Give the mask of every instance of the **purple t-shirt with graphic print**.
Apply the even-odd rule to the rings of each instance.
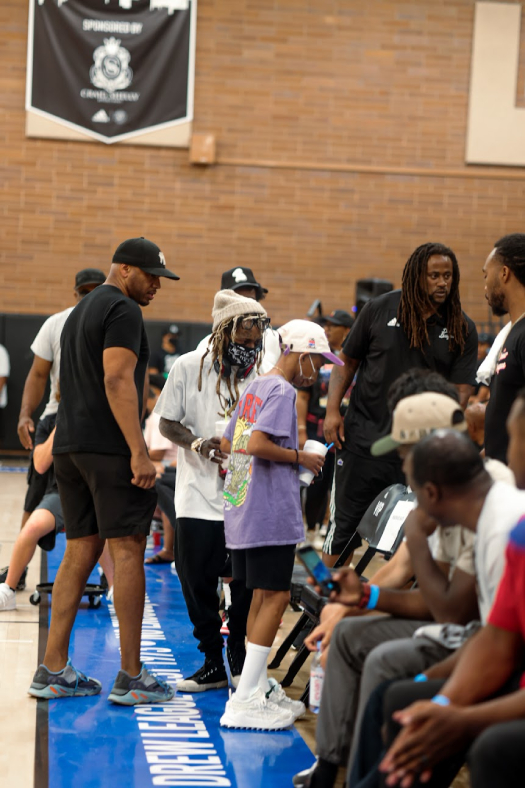
[[[232,447],[224,489],[226,546],[231,549],[244,549],[265,546],[295,544],[304,540],[304,531],[300,500],[300,488],[297,468],[291,463],[274,462],[251,456],[245,451],[253,429],[269,434],[277,445],[294,449],[298,449],[298,436],[296,406],[296,393],[293,387],[282,378],[275,376],[266,376],[255,379],[244,391],[224,435],[231,442]]]

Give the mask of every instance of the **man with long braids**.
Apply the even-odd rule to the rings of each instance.
[[[474,323],[462,312],[459,291],[460,271],[454,251],[439,243],[427,243],[418,247],[408,259],[403,272],[401,289],[375,298],[364,306],[345,342],[340,356],[345,365],[334,369],[330,380],[324,429],[327,443],[334,442],[337,450],[330,525],[323,549],[323,561],[332,567],[351,538],[353,548],[361,544],[356,529],[369,504],[387,486],[404,481],[399,457],[371,457],[370,447],[380,437],[388,432],[390,419],[387,403],[387,392],[394,380],[411,368],[432,369],[457,386],[462,406],[466,405],[474,383],[477,364],[477,333]],[[340,413],[341,399],[359,370],[344,421]]]
[[[504,331],[508,330],[496,362],[491,384],[491,396],[487,408],[485,424],[485,447],[487,456],[507,462],[508,433],[505,426],[511,407],[519,392],[525,385],[525,303],[525,234],[514,233],[499,239],[487,259],[483,269],[485,280],[485,294],[494,315],[500,317],[508,313],[510,322]]]
[[[229,420],[244,389],[255,377],[259,368],[263,333],[269,323],[265,310],[256,300],[239,295],[230,289],[216,293],[212,314],[213,326],[206,351],[196,350],[180,357],[175,361],[155,409],[160,416],[160,432],[185,451],[179,451],[175,495],[175,508],[177,515],[175,538],[176,567],[198,647],[206,661],[193,675],[176,684],[181,692],[199,692],[228,686],[228,682],[222,655],[223,641],[217,589],[219,576],[231,576],[225,544],[221,464],[228,456],[220,451],[220,440],[215,422]],[[247,591],[244,582],[234,580],[230,584],[232,602],[229,611],[229,636],[226,652],[234,687],[241,675],[245,654],[246,623],[251,601],[251,592]]]

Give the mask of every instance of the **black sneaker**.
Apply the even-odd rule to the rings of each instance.
[[[17,585],[16,590],[21,591],[25,590],[26,586],[26,579],[27,575],[28,567],[26,567],[23,572],[19,580]],[[0,584],[6,582],[7,574],[8,574],[9,566],[0,569]]]
[[[176,687],[179,692],[202,692],[211,689],[216,689],[223,688],[228,686],[228,681],[226,671],[223,663],[214,661],[210,659],[206,659],[205,664],[190,677],[178,682]]]
[[[227,645],[226,652],[229,668],[230,670],[231,682],[234,688],[237,688],[240,679],[246,655],[246,651],[244,643],[240,642]]]

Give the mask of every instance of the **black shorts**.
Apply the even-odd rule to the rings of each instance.
[[[94,453],[71,453],[54,455],[54,466],[61,500],[67,539],[73,539],[97,535],[102,539],[138,535],[148,535],[157,500],[155,489],[142,489],[131,484],[132,475],[129,457]]]
[[[46,494],[36,507],[35,511],[43,509],[50,512],[53,516],[55,520],[55,528],[47,534],[39,539],[38,546],[45,551],[50,551],[54,549],[56,540],[56,534],[64,531],[64,523],[62,509],[59,495],[56,491]]]
[[[31,453],[27,476],[27,483],[28,485],[24,505],[24,511],[28,513],[32,513],[45,495],[48,481],[49,471],[47,471],[43,474],[39,474],[34,467],[33,462],[33,453]]]
[[[244,580],[247,589],[257,589],[281,591],[289,591],[291,583],[295,554],[296,544],[291,545],[267,546],[238,550],[231,550],[233,576],[234,580]]]
[[[329,555],[340,555],[347,543],[352,539],[352,548],[356,550],[361,544],[361,538],[356,532],[359,524],[369,505],[386,487],[396,483],[405,483],[400,460],[388,461],[373,457],[366,457],[347,450],[344,445],[342,449],[337,451],[330,509],[330,524],[322,551]]]

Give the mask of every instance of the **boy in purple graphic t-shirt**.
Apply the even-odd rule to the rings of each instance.
[[[236,692],[227,703],[221,722],[224,727],[276,730],[290,726],[305,710],[303,703],[289,699],[277,682],[267,677],[267,659],[281,619],[288,602],[296,544],[303,540],[304,533],[300,502],[299,465],[318,474],[324,463],[324,457],[299,450],[295,387],[312,385],[326,359],[338,365],[343,364],[330,350],[324,331],[317,324],[304,320],[292,320],[279,330],[282,351],[279,361],[267,374],[256,379],[245,390],[222,439],[221,450],[230,454],[224,492],[226,545],[231,550],[234,578],[243,580],[253,593],[247,628],[248,640],[244,665]]]

